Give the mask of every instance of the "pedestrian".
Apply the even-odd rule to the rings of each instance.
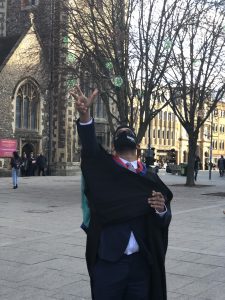
[[[194,169],[194,180],[197,181],[197,177],[200,164],[200,160],[199,156],[195,156]]]
[[[20,172],[21,170],[21,175],[22,177],[27,176],[28,176],[28,159],[26,154],[24,151],[21,161],[21,167]]]
[[[159,161],[155,161],[157,162],[154,162],[154,171],[157,175],[158,174],[160,167]]]
[[[28,176],[33,176],[35,175],[36,163],[36,158],[34,156],[33,152],[31,152],[29,157],[28,158]]]
[[[12,177],[13,189],[17,189],[18,187],[18,178],[21,164],[21,160],[19,156],[17,151],[14,151],[13,153],[13,157],[12,157],[10,162],[12,173]]]
[[[42,176],[45,176],[45,172],[47,167],[47,160],[45,156],[41,153],[40,154],[37,158],[36,164],[38,169],[38,175],[39,177],[42,172]]]
[[[224,176],[225,164],[225,160],[222,154],[221,156],[218,160],[218,165],[219,173],[220,177],[223,177]]]
[[[135,132],[128,126],[121,126],[117,128],[114,137],[114,155],[109,154],[98,144],[95,132],[94,121],[90,116],[90,107],[97,95],[96,89],[88,99],[83,93],[78,86],[70,93],[76,99],[76,107],[80,117],[77,123],[78,133],[82,144],[81,167],[85,183],[85,194],[88,200],[90,216],[87,226],[86,260],[91,282],[92,299],[99,300],[166,300],[165,256],[168,242],[168,228],[171,218],[170,201],[172,197],[172,193],[156,174],[147,171],[145,165],[137,160],[137,142]]]

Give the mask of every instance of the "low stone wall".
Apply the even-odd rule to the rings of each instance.
[[[9,170],[6,168],[0,168],[0,177],[11,177],[11,170]]]
[[[80,167],[80,163],[76,162],[78,163],[60,163],[54,164],[50,166],[50,175],[53,176],[71,176],[76,175],[80,173],[81,173]]]

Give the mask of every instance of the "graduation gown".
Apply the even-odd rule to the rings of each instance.
[[[80,138],[83,146],[81,167],[86,186],[85,193],[87,197],[90,209],[90,222],[87,234],[86,255],[87,266],[91,278],[91,270],[96,261],[101,231],[105,226],[110,225],[128,222],[137,217],[142,217],[146,219],[146,226],[147,246],[151,256],[150,273],[150,290],[151,294],[149,300],[167,300],[166,291],[165,258],[168,242],[168,229],[171,218],[170,202],[173,196],[172,193],[156,174],[150,173],[144,177],[134,173],[116,163],[111,154],[109,154],[97,143],[94,128],[94,123],[90,125],[80,125],[78,121],[77,125]],[[167,213],[162,218],[156,214],[155,210],[150,207],[147,200],[151,194],[153,190],[163,193],[166,200]]]

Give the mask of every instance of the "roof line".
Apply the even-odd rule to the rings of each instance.
[[[34,33],[35,31],[36,36],[41,48],[43,49],[43,45],[40,37],[38,33],[34,24],[30,26],[19,38],[8,54],[3,62],[0,66],[0,72],[1,72],[14,52],[24,38],[33,27],[33,29]]]

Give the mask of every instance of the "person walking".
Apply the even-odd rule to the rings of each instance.
[[[195,157],[194,168],[194,180],[197,181],[197,177],[200,165],[200,160],[199,156],[197,156]]]
[[[218,160],[218,165],[219,173],[220,177],[223,177],[224,176],[225,164],[225,160],[222,154],[221,156]]]
[[[21,160],[19,156],[17,151],[14,151],[13,153],[13,157],[11,159],[10,163],[12,171],[12,177],[13,189],[17,189],[18,187],[18,178],[21,164]]]
[[[28,158],[28,176],[33,176],[35,175],[36,163],[36,158],[34,156],[33,152],[31,152],[29,157]]]
[[[24,151],[23,156],[21,160],[21,167],[20,172],[21,170],[21,176],[23,177],[28,175],[28,159],[26,154]]]
[[[39,177],[42,172],[42,176],[45,176],[45,172],[47,165],[47,160],[45,156],[41,153],[40,154],[37,158],[36,164],[37,164],[38,171],[38,175]]]
[[[163,300],[167,299],[166,287],[165,262],[168,240],[168,229],[171,219],[171,213],[170,204],[173,194],[156,174],[147,172],[145,165],[137,160],[137,139],[133,130],[128,126],[121,126],[117,128],[114,137],[114,155],[108,154],[97,141],[95,132],[94,121],[90,116],[90,108],[98,93],[96,89],[88,99],[83,93],[78,86],[71,93],[76,102],[76,108],[80,117],[77,123],[77,127],[82,146],[81,161],[81,168],[85,183],[85,194],[87,198],[90,212],[90,219],[86,227],[87,236],[86,253],[86,258],[91,284],[92,299],[99,300]]]

